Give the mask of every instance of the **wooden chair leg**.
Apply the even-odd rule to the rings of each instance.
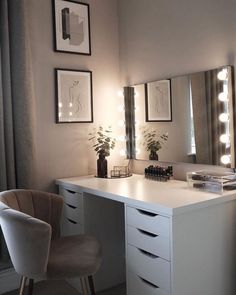
[[[86,278],[85,277],[81,277],[80,279],[82,290],[83,295],[89,295],[88,288],[87,287]]]
[[[91,295],[95,295],[95,290],[94,286],[93,277],[92,276],[88,276],[88,280],[90,289]]]
[[[28,291],[28,295],[33,295],[33,293],[34,281],[35,280],[31,279],[29,281]]]
[[[19,295],[24,295],[25,285],[26,285],[27,279],[26,277],[22,276],[21,280],[20,287]]]

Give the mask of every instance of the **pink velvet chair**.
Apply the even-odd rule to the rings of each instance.
[[[83,294],[88,295],[88,285],[90,290],[91,294],[95,294],[93,280],[93,276],[98,270],[102,261],[101,246],[94,237],[86,235],[81,235],[69,236],[60,238],[60,220],[63,203],[63,198],[55,194],[32,190],[19,190],[11,190],[0,193],[0,224],[3,232],[13,265],[17,273],[22,276],[20,291],[19,295],[23,295],[27,279],[29,279],[29,295],[33,294],[33,287],[34,279],[64,279],[76,277],[80,278]]]

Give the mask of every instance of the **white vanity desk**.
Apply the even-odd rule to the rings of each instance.
[[[186,182],[173,180],[168,182],[157,182],[146,179],[140,175],[133,175],[132,177],[119,179],[101,179],[90,176],[55,180],[59,187],[60,194],[64,196],[65,204],[62,225],[63,234],[90,233],[97,235],[104,243],[108,243],[107,251],[104,251],[104,256],[108,255],[108,260],[114,260],[104,266],[97,281],[99,289],[120,283],[124,280],[122,265],[124,261],[124,250],[119,242],[122,237],[122,229],[125,228],[126,270],[127,295],[236,295],[236,192],[228,192],[220,195],[188,189]],[[118,202],[110,202],[105,199],[113,200]],[[113,207],[105,208],[111,203]],[[116,240],[113,245],[112,239]]]

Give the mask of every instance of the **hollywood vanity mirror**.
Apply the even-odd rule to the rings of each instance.
[[[125,106],[126,114],[126,125],[127,147],[128,157],[142,160],[155,159],[164,162],[178,162],[217,165],[222,165],[228,167],[235,168],[235,153],[234,130],[235,118],[234,85],[233,66],[225,66],[216,69],[155,81],[149,82],[131,87],[124,87]],[[157,156],[153,155],[153,147]]]

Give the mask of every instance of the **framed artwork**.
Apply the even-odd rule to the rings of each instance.
[[[171,81],[169,80],[159,80],[161,81],[156,81],[148,83],[145,84],[145,96],[146,118],[146,122],[168,122],[172,121],[172,112],[171,89]]]
[[[55,69],[55,75],[56,97],[56,123],[88,123],[93,122],[93,104],[92,81],[92,72],[90,71],[73,70],[67,69]]]
[[[69,0],[52,0],[53,9],[54,29],[54,50],[61,52],[81,54],[87,55],[91,55],[90,25],[90,20],[89,5],[87,4]]]

